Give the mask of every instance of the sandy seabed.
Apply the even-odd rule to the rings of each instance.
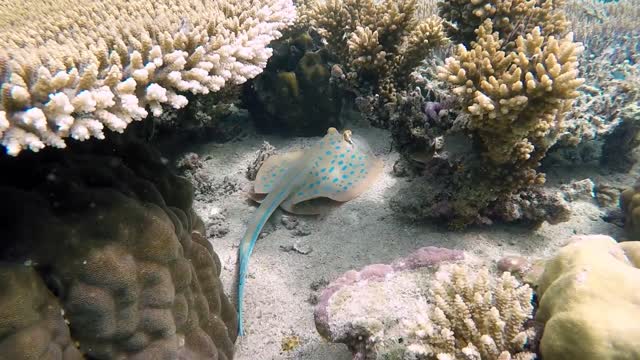
[[[355,135],[365,139],[375,154],[384,160],[384,172],[372,188],[356,199],[346,203],[324,216],[288,218],[281,213],[275,213],[257,243],[251,259],[245,299],[245,336],[237,340],[235,360],[288,359],[325,360],[347,360],[352,358],[346,346],[328,343],[319,336],[315,328],[313,316],[313,297],[318,294],[318,285],[334,279],[350,269],[358,269],[371,263],[388,263],[423,246],[436,246],[463,250],[475,256],[491,261],[513,253],[539,258],[550,255],[572,235],[600,233],[622,238],[622,229],[602,220],[603,211],[593,201],[583,200],[571,203],[573,214],[570,221],[556,225],[543,224],[540,228],[533,230],[513,225],[496,225],[489,227],[475,227],[459,232],[451,232],[432,224],[408,222],[397,216],[388,205],[393,195],[405,188],[411,179],[394,177],[391,169],[400,154],[390,150],[391,139],[387,131],[365,127],[352,129]],[[196,210],[207,223],[213,218],[217,219],[216,231],[209,231],[209,237],[223,264],[221,277],[227,294],[235,294],[237,246],[245,231],[245,225],[257,206],[248,200],[244,190],[221,193],[215,198],[199,196],[195,203]],[[204,161],[204,168],[197,170],[211,177],[213,182],[234,184],[237,188],[246,189],[250,184],[245,175],[247,167],[254,159],[263,141],[271,143],[280,153],[309,146],[319,138],[288,138],[266,135],[249,135],[242,140],[221,144],[197,145],[187,149],[198,154]],[[548,175],[549,183],[567,182],[598,177],[587,172],[556,170]],[[299,338],[300,344],[289,352],[282,349],[283,341],[292,336]],[[630,175],[613,175],[607,182],[630,186]]]

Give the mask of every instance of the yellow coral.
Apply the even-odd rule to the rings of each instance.
[[[535,355],[525,350],[526,341],[533,335],[533,329],[525,329],[524,322],[532,317],[532,291],[528,285],[521,285],[511,274],[505,273],[498,279],[492,278],[486,269],[476,272],[466,267],[454,265],[449,268],[442,268],[437,274],[430,291],[431,304],[420,302],[416,319],[407,323],[409,339],[408,350],[420,359],[456,359],[487,360],[534,359]]]
[[[10,155],[16,155],[25,148],[37,151],[46,146],[65,147],[65,137],[84,140],[90,137],[104,138],[103,126],[121,133],[131,121],[145,118],[149,107],[155,116],[162,113],[161,103],[179,108],[187,104],[187,98],[177,93],[186,91],[196,94],[218,90],[228,83],[239,84],[261,72],[272,52],[267,46],[271,40],[279,37],[282,29],[294,20],[295,10],[290,0],[232,1],[172,0],[156,1],[142,0],[78,1],[64,0],[28,0],[18,1],[2,0],[0,4],[0,74],[3,78],[0,95],[0,141]]]
[[[514,51],[504,51],[504,42],[493,29],[493,23],[487,19],[477,31],[477,40],[469,50],[460,44],[454,57],[447,58],[445,65],[439,68],[439,77],[454,86],[453,91],[461,100],[470,118],[468,126],[479,134],[488,157],[497,165],[527,162],[534,167],[552,144],[562,126],[564,116],[577,94],[576,89],[584,81],[578,77],[578,57],[582,50],[581,44],[573,42],[572,33],[562,38],[543,36],[540,28],[535,28],[525,36],[517,36]]]

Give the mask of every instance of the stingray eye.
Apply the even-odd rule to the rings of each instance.
[[[343,133],[343,139],[347,142],[353,145],[354,145],[352,139],[352,131],[350,130],[345,130]]]

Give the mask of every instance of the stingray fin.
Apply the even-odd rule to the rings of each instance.
[[[313,162],[307,169],[308,173],[305,180],[281,205],[285,210],[290,209],[295,213],[296,204],[312,199],[323,197],[342,202],[348,201],[358,196],[371,186],[383,170],[383,162],[375,157],[363,143],[359,145],[347,140],[343,135],[336,131],[327,134],[304,160]]]
[[[301,160],[304,154],[304,151],[294,151],[281,154],[273,155],[268,158],[267,159],[260,168],[255,179],[253,192],[257,194],[265,194],[270,192],[284,177],[287,171],[292,165]]]
[[[285,202],[281,204],[281,208],[290,213],[298,215],[323,215],[327,213],[331,210],[340,205],[341,203],[331,199],[325,198],[315,198],[300,202],[294,204]]]

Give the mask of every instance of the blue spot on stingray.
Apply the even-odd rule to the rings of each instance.
[[[342,169],[343,171],[347,169],[347,166],[346,165],[342,167]]]
[[[335,143],[335,140],[331,140],[330,143],[332,145],[336,144]]]
[[[343,186],[343,188],[342,189],[346,191],[348,188],[347,186]]]
[[[323,160],[323,158],[324,157],[320,156],[319,155],[318,160],[322,161],[320,160]]]
[[[350,175],[352,175],[356,172],[352,170],[351,172],[350,170]]]
[[[326,168],[322,168],[321,171],[322,172],[324,173],[326,170]]]
[[[333,172],[334,168],[333,166],[329,168],[329,173]]]
[[[331,151],[328,150],[324,153],[327,155],[331,155]]]
[[[340,154],[340,158],[344,158],[345,156],[345,154]]]
[[[336,146],[335,148],[336,150],[340,150],[341,148],[341,146]]]
[[[348,177],[349,176],[345,174],[343,175],[342,176],[343,179],[347,179]]]
[[[305,193],[301,191],[296,194],[299,196],[301,196]]]
[[[322,180],[326,180],[327,178],[326,174],[325,176],[322,177]]]
[[[353,184],[354,183],[350,182],[349,181],[348,186],[352,186]]]
[[[346,152],[349,153],[351,150],[352,149],[347,148]]]
[[[362,156],[360,156],[359,155],[358,160],[362,160]]]
[[[354,154],[352,154],[351,157],[351,159],[355,159],[356,155]]]
[[[274,173],[272,173],[272,177],[275,177],[277,175]]]
[[[315,176],[319,176],[319,172],[316,171],[315,174]]]
[[[309,184],[308,188],[311,189],[316,185],[312,183],[313,184]]]
[[[336,183],[340,180],[338,178],[334,178],[333,181],[333,183]]]
[[[363,169],[361,170],[360,171],[361,174],[365,172],[365,170]]]
[[[338,163],[340,165],[342,165],[344,163],[341,159]]]
[[[319,180],[315,182],[316,185],[320,185],[321,182]]]

